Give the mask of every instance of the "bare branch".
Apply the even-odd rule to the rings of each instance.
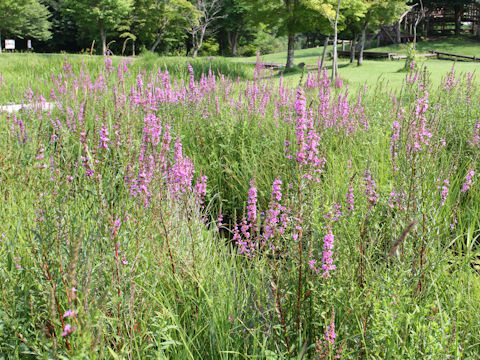
[[[227,17],[225,15],[221,15],[222,7],[221,0],[197,0],[194,4],[197,9],[201,14],[198,20],[198,24],[192,25],[188,28],[187,27],[187,32],[192,35],[193,51],[192,57],[195,57],[203,42],[204,36],[215,31],[215,29],[212,29],[212,25],[216,20]]]

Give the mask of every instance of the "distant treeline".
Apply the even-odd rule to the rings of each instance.
[[[361,48],[365,40],[365,35],[385,25],[395,24],[413,9],[419,14],[419,24],[425,15],[424,9],[449,8],[461,19],[464,7],[475,2],[471,0],[301,0],[0,0],[0,43],[3,48],[5,38],[17,39],[16,50],[26,49],[27,39],[31,39],[34,50],[38,52],[70,52],[132,54],[148,51],[165,55],[210,55],[253,56],[258,50],[262,53],[289,50],[289,60],[287,66],[293,65],[293,50],[301,46],[321,46],[327,37],[335,36],[356,41]]]

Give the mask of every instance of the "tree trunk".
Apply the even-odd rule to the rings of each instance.
[[[401,21],[402,20],[398,21],[395,28],[396,32],[396,43],[399,44],[401,43]]]
[[[295,38],[295,34],[293,33],[289,33],[288,36],[288,44],[287,57],[286,68],[288,69],[293,68],[294,64],[294,54]]]
[[[365,23],[362,25],[361,34],[361,38],[360,49],[357,64],[357,66],[361,66],[363,62],[363,56],[365,44],[366,37],[366,33],[367,23]]]
[[[338,70],[338,55],[337,50],[338,28],[338,21],[339,13],[341,2],[341,0],[338,0],[337,5],[335,18],[334,25],[334,29],[333,50],[332,71],[332,80],[335,80],[337,76]]]
[[[236,57],[237,56],[238,40],[239,35],[240,34],[236,33],[233,40],[232,49],[232,56]]]
[[[161,34],[159,34],[156,39],[151,49],[152,54],[156,53],[155,52],[156,48],[160,42],[161,40]]]
[[[413,28],[413,48],[415,51],[416,47],[417,33],[417,24],[415,24],[415,26]]]
[[[196,57],[198,53],[198,52],[201,47],[203,43],[204,35],[205,35],[206,27],[202,27],[202,28],[200,31],[200,33],[198,38],[197,40],[194,36],[194,41],[192,57]]]
[[[105,56],[107,51],[106,44],[106,31],[103,26],[104,25],[100,25],[100,35],[102,46],[102,52],[103,56]]]
[[[232,48],[232,56],[236,57],[237,55],[238,39],[238,34],[235,34],[233,41]]]
[[[355,34],[353,34],[353,39],[351,40],[350,51],[350,63],[353,63],[355,61],[356,43],[356,39],[357,35]]]
[[[463,5],[457,5],[454,7],[455,15],[455,35],[459,35],[461,31],[461,25],[463,14],[464,9]]]
[[[328,36],[325,38],[323,51],[321,60],[320,65],[320,70],[323,69],[325,59],[327,51],[329,41],[329,37]]]
[[[236,32],[232,34],[232,32],[228,31],[227,34],[227,39],[231,49],[232,55],[233,57],[237,56],[238,40],[239,36],[238,32]]]

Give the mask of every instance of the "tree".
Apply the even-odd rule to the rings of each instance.
[[[332,28],[334,33],[333,48],[332,71],[332,79],[336,79],[338,72],[338,58],[337,47],[339,27],[339,18],[342,1],[338,0],[335,9],[335,16],[333,19],[325,9],[324,5],[322,4],[319,5],[326,18],[329,22]],[[325,43],[328,44],[328,42]]]
[[[413,40],[413,47],[414,51],[416,49],[417,35],[417,28],[419,24],[425,17],[425,8],[423,5],[423,1],[421,0],[419,0],[420,8],[420,10],[415,13],[415,20],[413,26],[414,35]]]
[[[232,56],[236,56],[240,37],[252,28],[251,24],[248,20],[248,8],[242,0],[224,0],[224,14],[225,16],[222,20],[221,28],[225,30],[228,43],[229,44]]]
[[[196,23],[192,21],[187,27],[187,32],[191,35],[193,50],[192,57],[196,57],[203,43],[203,41],[207,32],[213,32],[212,27],[216,20],[225,17],[222,13],[222,5],[221,0],[195,0],[194,4],[200,15]]]
[[[67,14],[71,14],[74,18],[79,26],[87,30],[96,26],[99,32],[102,45],[102,52],[105,56],[107,50],[106,43],[107,31],[116,29],[122,22],[122,20],[132,11],[133,0],[65,0],[64,6]]]
[[[17,23],[19,35],[18,36],[22,38],[28,37],[40,40],[46,40],[50,38],[51,34],[50,30],[51,26],[49,19],[51,15],[46,6],[36,0],[29,2],[24,8],[22,14],[22,19]]]
[[[275,29],[278,35],[287,35],[288,42],[286,68],[292,68],[294,64],[295,34],[305,32],[312,30],[318,30],[322,32],[329,32],[329,24],[325,16],[327,15],[334,19],[335,13],[333,3],[337,2],[334,0],[267,0],[260,2],[257,0],[244,0],[251,18],[252,22],[260,22],[268,25],[270,29]]]
[[[29,37],[40,40],[48,40],[51,36],[51,32],[49,31],[51,24],[49,21],[50,14],[47,8],[37,0],[0,0],[0,54],[2,51],[2,33],[22,38]]]
[[[134,8],[135,20],[136,21],[139,35],[145,43],[150,45],[151,52],[154,53],[160,42],[166,33],[174,33],[181,37],[180,32],[186,27],[198,24],[199,11],[188,0],[136,0]]]
[[[362,26],[366,14],[368,9],[367,3],[363,0],[347,0],[342,3],[344,4],[340,12],[343,19],[342,23],[344,28],[341,33],[342,39],[349,38],[353,41],[351,43],[350,54],[350,62],[353,63],[355,59],[356,46],[356,42],[361,31]]]
[[[63,7],[65,0],[43,0],[43,3],[48,9],[51,14],[50,20],[52,24],[50,31],[52,32],[52,40],[47,42],[43,45],[43,49],[50,52],[68,51],[73,52],[79,51],[81,48],[77,41],[78,27],[71,16],[64,14]]]
[[[361,31],[360,50],[357,64],[360,66],[363,62],[363,53],[365,45],[366,33],[368,28],[378,29],[381,26],[395,23],[408,8],[404,0],[366,0],[367,10],[362,22]]]

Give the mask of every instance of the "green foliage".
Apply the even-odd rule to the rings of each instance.
[[[275,36],[262,27],[257,31],[255,42],[254,40],[253,45],[259,50],[261,54],[269,54],[287,50],[287,41],[286,37],[281,37]]]
[[[401,0],[371,0],[366,2],[367,8],[365,19],[370,29],[376,29],[382,25],[387,25],[395,23],[403,12],[407,11],[407,7],[405,1]]]
[[[327,1],[319,1],[307,0],[295,1],[271,0],[260,3],[249,0],[244,0],[249,13],[249,17],[256,22],[261,22],[269,26],[269,28],[277,31],[279,35],[285,35],[307,31],[312,29],[325,28],[331,27],[324,15],[323,11],[330,15],[334,12],[332,4]]]
[[[203,42],[201,49],[200,49],[198,54],[201,56],[207,56],[218,55],[219,49],[219,45],[214,38],[211,38]]]
[[[112,31],[121,26],[132,9],[133,4],[133,0],[65,0],[63,6],[65,13],[72,16],[80,28],[87,32],[91,31],[92,28],[99,30],[103,53],[105,55],[107,50],[106,45],[106,41],[107,31]]]
[[[50,30],[51,24],[49,21],[50,13],[44,4],[38,0],[2,0],[0,3],[0,34],[14,36],[22,38],[28,37],[40,40],[46,40],[50,38],[51,34]]]
[[[185,40],[185,28],[190,24],[194,24],[198,22],[199,13],[192,3],[186,0],[135,0],[134,7],[134,27],[138,34],[139,39],[149,46],[153,53],[160,42],[164,41],[164,47],[173,47]]]
[[[96,28],[101,27],[108,29],[113,29],[118,26],[120,22],[129,12],[132,6],[132,0],[96,0],[92,1],[88,0],[65,0],[63,5],[66,13],[71,14],[75,17],[79,26],[83,28],[94,27]]]
[[[50,12],[51,16],[50,20],[52,24],[51,30],[52,36],[50,40],[43,43],[40,50],[45,51],[58,53],[62,51],[76,52],[80,50],[78,43],[78,28],[71,16],[65,15],[63,11],[63,6],[64,0],[44,0],[43,2]]]
[[[405,47],[407,55],[407,57],[405,61],[404,71],[409,71],[411,67],[412,61],[415,65],[415,69],[419,68],[418,67],[418,53],[416,49],[413,45],[414,44],[407,44]]]

